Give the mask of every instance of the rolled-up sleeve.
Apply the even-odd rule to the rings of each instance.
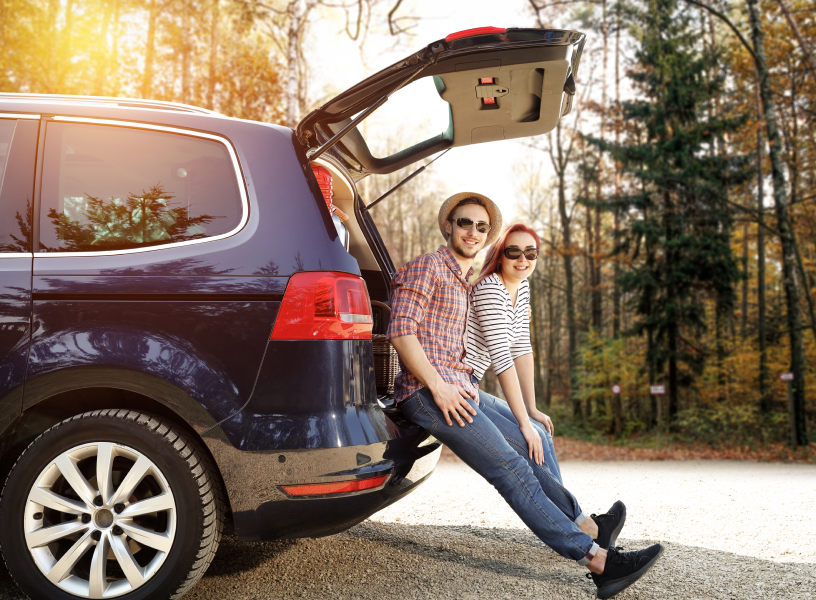
[[[504,293],[495,285],[482,284],[475,289],[473,295],[472,309],[478,322],[495,374],[498,375],[514,365],[510,349],[510,338],[506,318]]]
[[[416,335],[419,324],[424,320],[427,308],[439,284],[435,263],[431,255],[423,255],[401,267],[394,277],[392,287],[391,312],[389,326],[387,332],[387,339],[408,335]]]

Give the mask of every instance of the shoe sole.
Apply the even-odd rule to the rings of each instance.
[[[624,504],[622,516],[618,524],[611,534],[609,544],[606,549],[616,546],[616,542],[619,534],[624,526],[627,514],[625,505]]]
[[[637,581],[648,572],[662,554],[664,550],[664,546],[660,544],[660,549],[657,555],[643,567],[639,570],[626,577],[611,581],[598,588],[596,597],[601,600],[611,598],[619,593]]]

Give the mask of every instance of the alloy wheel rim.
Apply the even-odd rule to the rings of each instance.
[[[160,569],[172,547],[176,532],[177,506],[170,485],[155,463],[137,450],[111,441],[80,445],[62,453],[40,472],[29,493],[24,512],[24,533],[28,550],[40,570],[49,581],[67,593],[86,598],[110,598],[131,592],[148,582]]]

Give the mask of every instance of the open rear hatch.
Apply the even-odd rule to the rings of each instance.
[[[373,75],[337,96],[305,117],[297,126],[296,133],[308,156],[315,158],[327,151],[342,162],[356,180],[367,174],[385,174],[393,172],[438,152],[454,147],[544,134],[554,129],[560,117],[570,112],[575,92],[575,78],[585,40],[585,35],[576,31],[485,27],[456,33],[432,43],[401,61]],[[447,129],[430,138],[383,157],[374,156],[357,125],[399,89],[432,76],[436,92],[448,105],[449,116]],[[410,123],[410,113],[402,122]]]

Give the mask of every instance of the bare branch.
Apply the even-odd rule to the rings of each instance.
[[[388,18],[389,30],[392,36],[398,34],[394,29],[393,17],[396,12],[399,8],[403,0],[397,0],[395,4],[386,17]]]
[[[808,66],[814,81],[816,84],[816,61],[801,31],[784,1],[785,0],[777,0],[778,3],[785,17],[799,44],[800,48],[806,59],[806,63]]]
[[[263,2],[255,0],[254,5],[262,9],[273,13],[278,15],[282,15],[286,14],[286,12],[276,8]]]
[[[396,2],[392,9],[389,11],[387,16],[388,20],[389,30],[392,36],[397,36],[404,33],[404,34],[411,35],[408,30],[415,28],[417,25],[417,21],[421,18],[408,16],[404,17],[396,18],[394,16],[402,3],[402,0],[396,0]],[[404,20],[412,21],[412,24],[406,27],[399,25],[399,22]]]
[[[532,8],[535,12],[536,16],[536,20],[538,27],[543,29],[544,25],[541,19],[540,13],[541,9],[535,2],[535,0],[528,0]]]
[[[753,47],[745,38],[735,25],[722,13],[715,9],[697,0],[686,0],[686,2],[699,7],[718,17],[721,20],[730,28],[731,28],[742,44],[751,55],[756,63],[756,56]]]
[[[535,4],[534,0],[529,0],[531,4],[536,11],[546,9],[552,7],[561,5],[576,4],[603,4],[602,0],[560,0],[540,5]]]

